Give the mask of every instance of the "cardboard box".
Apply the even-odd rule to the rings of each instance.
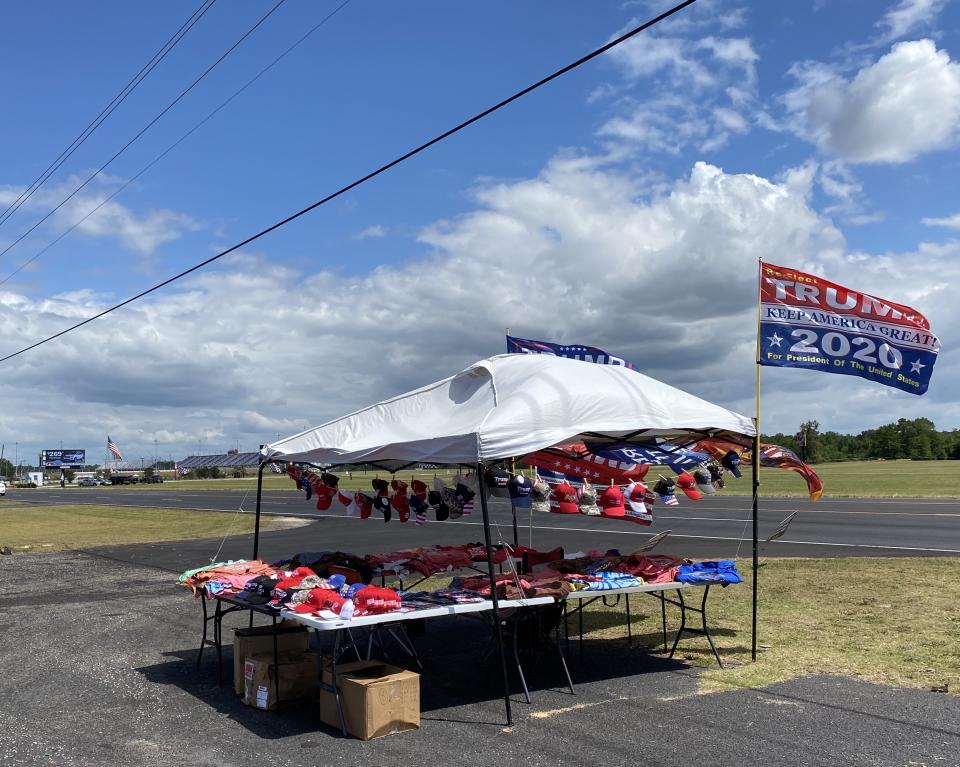
[[[260,709],[272,710],[277,708],[275,679],[279,672],[279,687],[280,702],[282,706],[313,698],[317,685],[317,657],[315,653],[308,651],[279,656],[279,671],[275,665],[272,653],[247,656],[244,665],[244,674],[245,686],[244,703]]]
[[[368,740],[420,728],[420,687],[419,674],[377,661],[362,661],[337,665],[337,677],[347,731],[359,739]],[[320,713],[322,721],[338,730],[341,727],[334,693],[321,688],[320,697]],[[332,683],[330,667],[323,668],[323,680],[327,685]]]
[[[233,653],[234,659],[234,682],[235,692],[239,695],[245,695],[244,668],[244,661],[249,655],[273,653],[272,626],[260,626],[260,627],[236,629],[234,633]],[[306,627],[293,621],[283,621],[278,624],[278,652],[282,654],[299,653],[307,651],[309,647],[309,633]]]

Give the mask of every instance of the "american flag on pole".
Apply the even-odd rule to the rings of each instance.
[[[115,459],[119,461],[123,460],[120,452],[115,442],[112,441],[108,435],[107,438],[107,449]]]

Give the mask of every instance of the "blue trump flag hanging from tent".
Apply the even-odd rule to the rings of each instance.
[[[940,345],[926,317],[913,308],[840,286],[817,276],[763,262],[760,267],[760,310],[758,363],[765,366],[798,367],[865,378],[920,396],[927,390]]]
[[[507,353],[521,353],[544,354],[581,360],[601,364],[619,365],[634,370],[634,365],[630,362],[596,347],[577,344],[565,345],[515,337],[506,335]]]

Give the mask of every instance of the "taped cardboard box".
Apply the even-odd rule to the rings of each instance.
[[[244,704],[266,710],[272,710],[277,708],[275,679],[279,673],[279,693],[281,706],[285,706],[313,698],[317,683],[317,657],[315,653],[307,651],[279,656],[279,668],[274,665],[273,653],[247,656],[244,663],[244,677],[245,685]]]
[[[377,661],[362,661],[337,665],[337,677],[347,731],[359,739],[368,740],[420,728],[420,683],[419,674]],[[320,715],[323,722],[339,730],[341,726],[334,694],[323,688],[320,693]],[[327,665],[322,672],[325,684],[332,684],[330,669]]]
[[[234,666],[234,685],[236,694],[245,695],[244,661],[249,655],[273,653],[273,626],[259,626],[259,627],[235,629],[233,646]],[[278,632],[277,641],[279,654],[301,653],[307,651],[309,646],[309,633],[306,627],[293,621],[281,621],[277,627]]]

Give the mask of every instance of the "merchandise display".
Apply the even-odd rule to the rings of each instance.
[[[436,606],[475,603],[491,598],[490,577],[474,565],[486,562],[486,548],[480,543],[358,556],[341,552],[303,552],[271,566],[259,561],[242,561],[216,564],[184,572],[179,581],[182,586],[210,599],[224,597],[277,611],[285,607],[299,614],[348,620],[353,617],[425,609]],[[617,551],[578,553],[564,559],[562,548],[543,553],[526,547],[497,548],[494,564],[507,564],[506,570],[495,577],[498,596],[507,600],[550,596],[561,600],[573,590],[615,590],[650,583],[726,584],[742,582],[732,560],[696,562],[671,556],[636,553],[624,556]],[[453,578],[449,585],[433,591],[398,591],[368,583],[374,575],[455,573],[469,568],[478,574]],[[522,559],[531,571],[518,573],[514,560]],[[620,491],[614,486],[603,491],[610,498]],[[352,580],[343,571],[369,576]],[[635,483],[634,494],[645,486]]]
[[[708,640],[705,606],[711,585],[740,578],[732,562],[695,563],[688,559],[643,553],[544,551],[502,545],[501,519],[491,520],[490,498],[511,498],[513,543],[519,540],[516,508],[529,508],[531,546],[536,512],[582,513],[582,522],[551,520],[573,531],[623,522],[651,524],[657,497],[669,506],[704,495],[697,484],[705,467],[715,491],[736,466],[746,447],[757,444],[754,421],[634,371],[544,355],[507,354],[485,359],[451,376],[261,447],[257,490],[257,520],[250,568],[220,573],[202,570],[182,578],[183,585],[203,597],[204,639],[207,643],[207,598],[216,602],[213,637],[220,656],[220,615],[249,604],[251,610],[294,621],[331,640],[331,665],[319,669],[321,688],[337,693],[337,654],[361,629],[369,631],[366,648],[394,641],[416,659],[413,629],[428,619],[469,614],[491,630],[491,648],[498,645],[508,726],[511,720],[508,640],[528,703],[529,696],[517,650],[517,635],[533,624],[537,649],[556,653],[573,691],[560,644],[560,619],[575,611],[582,629],[583,610],[591,604],[610,606],[625,598],[629,638],[631,594],[638,592],[660,597],[666,645],[666,604],[679,606],[683,615],[677,639],[687,631],[688,609],[700,614]],[[296,485],[322,511],[341,506],[346,516],[383,519],[385,523],[432,523],[457,520],[476,509],[482,516],[484,543],[431,547],[363,556],[337,551],[304,552],[268,566],[258,559],[263,469],[282,462]],[[447,575],[441,588],[414,590],[404,577]],[[652,445],[674,461],[663,464],[631,452],[636,442]],[[335,694],[336,710],[327,721],[347,733],[343,707]],[[646,478],[653,465],[666,466],[681,479]],[[683,451],[708,437],[725,451]],[[701,607],[684,606],[685,593],[699,584]],[[359,467],[365,474],[361,493],[351,472]],[[455,529],[447,527],[435,539],[448,540]],[[400,581],[399,591],[387,587],[387,579]],[[431,482],[423,475],[442,466]],[[347,482],[330,472],[347,471]],[[552,620],[558,638],[548,636]]]

